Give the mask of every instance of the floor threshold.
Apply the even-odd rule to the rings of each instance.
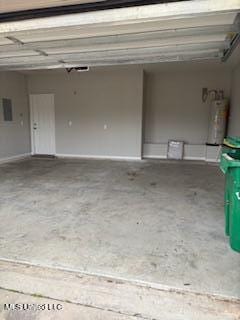
[[[29,263],[9,261],[2,259],[0,261],[0,286],[2,290],[6,290],[35,297],[40,297],[69,303],[102,310],[132,317],[136,316],[140,319],[178,319],[180,320],[193,319],[197,313],[198,319],[215,320],[236,320],[240,315],[240,299],[235,299],[219,297],[212,295],[171,288],[160,288],[158,284],[156,286],[135,281],[114,278],[103,275],[92,275],[80,272],[65,270],[61,269],[36,265]]]

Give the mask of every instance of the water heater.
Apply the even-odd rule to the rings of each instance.
[[[223,99],[219,100],[215,100],[211,101],[210,110],[209,128],[208,133],[208,137],[207,144],[210,145],[219,145],[223,143],[223,140],[225,136],[228,117],[228,100],[226,99]]]

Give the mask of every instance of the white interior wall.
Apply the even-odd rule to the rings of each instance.
[[[27,85],[26,81],[25,76],[18,73],[12,72],[1,72],[0,75],[0,144],[0,162],[8,161],[8,160],[20,157],[30,153],[29,119],[28,95],[27,90]],[[13,122],[5,122],[3,118],[2,98],[8,98],[12,100],[13,114]]]
[[[205,159],[209,161],[216,160],[218,148],[204,146],[207,140],[209,117],[209,103],[202,103],[202,88],[206,87],[209,89],[223,89],[226,97],[230,97],[231,77],[231,70],[224,65],[214,64],[210,64],[196,63],[174,63],[162,65],[157,68],[151,67],[146,67],[146,84],[144,105],[145,113],[145,119],[144,124],[145,128],[144,141],[144,157],[166,158],[167,152],[167,142],[171,139],[182,140],[186,142],[185,151],[185,159]]]
[[[217,63],[192,63],[168,63],[143,66],[113,67],[97,68],[85,73],[45,72],[28,75],[29,94],[50,93],[55,93],[56,115],[56,138],[57,154],[69,156],[141,158],[142,140],[143,142],[143,157],[165,158],[167,153],[167,143],[169,139],[177,139],[186,141],[185,154],[185,159],[201,159],[215,162],[219,148],[205,146],[207,139],[209,116],[209,103],[202,103],[202,88],[215,89],[223,89],[227,98],[230,96],[232,71],[228,66]],[[145,108],[142,114],[142,104]],[[106,124],[108,129],[103,129]],[[69,121],[73,123],[69,127]]]
[[[144,144],[143,152],[145,157],[165,158],[167,151],[167,140],[172,139],[184,140],[187,144],[185,148],[185,157],[189,159],[199,159],[216,160],[217,148],[205,147],[207,135],[209,114],[209,105],[201,102],[202,87],[207,87],[211,89],[224,89],[226,96],[230,95],[232,77],[231,117],[229,125],[229,135],[239,135],[240,98],[238,89],[240,84],[240,66],[234,68],[233,79],[231,69],[222,65],[210,65],[194,63],[171,63],[158,65],[98,68],[86,73],[74,73],[68,74],[62,71],[32,73],[28,75],[28,92],[26,86],[26,77],[22,74],[11,72],[0,73],[0,89],[1,97],[11,98],[13,102],[14,119],[12,123],[3,121],[2,105],[0,115],[0,160],[30,153],[28,94],[49,93],[55,93],[56,115],[56,136],[57,154],[69,156],[80,156],[120,158],[140,158],[142,150],[142,140]],[[68,126],[70,120],[73,126]],[[145,108],[142,114],[143,103]]]
[[[231,101],[231,109],[229,123],[229,127],[228,134],[232,136],[240,136],[240,62],[238,65],[234,67],[233,72],[232,82]]]
[[[69,74],[64,71],[29,75],[28,80],[29,94],[52,93],[55,95],[56,129],[56,144],[57,154],[63,156],[103,157],[108,158],[140,158],[142,150],[142,114],[143,72],[141,68],[133,66],[134,67],[110,68],[111,67],[95,69],[82,73],[73,72]],[[68,126],[71,120],[72,125]]]

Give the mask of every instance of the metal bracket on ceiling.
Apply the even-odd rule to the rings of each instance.
[[[230,42],[229,48],[224,51],[222,59],[222,62],[226,62],[229,59],[233,52],[239,44],[240,42],[240,14],[238,14],[235,21],[234,25],[236,28],[236,33],[235,35]]]
[[[42,50],[38,49],[33,50],[38,53],[42,56],[48,56],[48,54]]]
[[[240,42],[240,33],[238,33],[233,39],[231,42],[229,49],[225,50],[222,58],[222,62],[226,62],[229,59],[233,52],[236,48]]]
[[[76,67],[66,68],[66,70],[69,74],[70,73],[74,70],[78,72],[84,72],[89,71],[89,67],[87,66],[79,66],[81,67]]]
[[[6,40],[7,39],[11,41],[15,44],[22,45],[24,45],[24,43],[15,37],[11,36],[6,36]]]

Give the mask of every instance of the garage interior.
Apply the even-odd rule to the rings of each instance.
[[[237,319],[240,314],[240,256],[230,248],[224,232],[224,178],[219,168],[220,146],[208,144],[209,125],[212,91],[222,92],[230,105],[226,135],[240,136],[240,0],[224,1],[199,0],[195,1],[157,1],[147,4],[143,1],[122,4],[118,1],[98,1],[93,1],[59,1],[39,1],[38,7],[16,1],[14,6],[6,1],[0,9],[0,170],[0,299],[4,290],[60,300],[78,305],[86,305],[114,315],[106,314],[98,319],[193,319],[224,320]],[[68,287],[72,273],[81,277],[90,276],[103,279],[112,291],[103,302],[95,297],[93,284],[83,298],[80,285],[73,298]],[[132,285],[132,291],[120,293],[138,302],[135,306],[113,302],[113,295],[120,281]],[[182,160],[168,160],[168,144],[171,139],[185,142]],[[174,296],[161,304],[157,298],[141,304],[141,296],[146,288]],[[61,290],[52,290],[53,277],[50,272],[66,272],[70,274]],[[50,275],[41,282],[35,283],[39,269]],[[180,303],[175,296],[176,292],[184,296]],[[199,297],[196,304],[193,294]],[[141,293],[137,293],[137,287],[141,287]],[[169,309],[163,310],[169,301]],[[208,96],[203,98],[207,88]]]

